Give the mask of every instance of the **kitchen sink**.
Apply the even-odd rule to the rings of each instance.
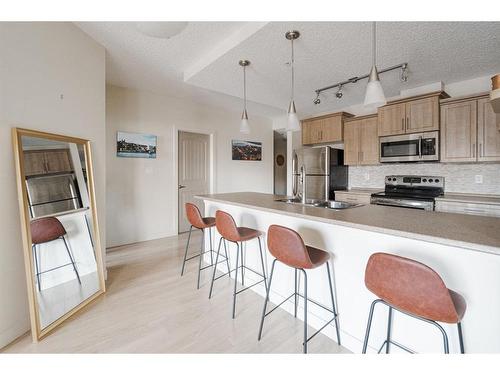
[[[294,204],[325,208],[337,210],[352,208],[362,206],[361,204],[355,204],[347,202],[341,201],[327,201],[315,199],[308,199],[304,205],[300,198],[283,198],[275,200],[277,202],[281,202],[289,204]]]

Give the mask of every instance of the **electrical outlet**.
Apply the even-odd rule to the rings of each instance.
[[[478,184],[482,184],[483,182],[483,175],[475,175],[475,183]]]
[[[370,175],[367,171],[365,174],[364,172],[364,177],[365,181],[369,181],[370,179]]]

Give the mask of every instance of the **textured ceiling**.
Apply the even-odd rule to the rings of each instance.
[[[300,114],[307,115],[335,110],[362,102],[366,81],[345,87],[342,100],[335,99],[334,92],[322,96],[322,105],[316,106],[312,103],[315,89],[352,77],[368,73],[371,63],[371,24],[366,22],[284,22],[256,23],[232,22],[190,22],[185,31],[169,40],[151,38],[138,33],[133,22],[104,22],[100,23],[78,23],[77,25],[107,49],[107,81],[112,84],[171,94],[229,109],[241,108],[242,74],[238,62],[243,57],[251,61],[247,77],[249,112],[272,117],[284,112],[290,97],[290,70],[286,63],[290,57],[290,43],[283,37],[286,30],[297,29],[302,35],[296,42],[296,103]],[[500,22],[378,22],[377,63],[379,69],[404,62],[409,62],[410,74],[408,83],[400,82],[397,70],[380,76],[387,97],[397,95],[403,89],[407,89],[438,81],[449,83],[490,74],[500,71]]]

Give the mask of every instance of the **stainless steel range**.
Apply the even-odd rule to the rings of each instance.
[[[394,175],[385,177],[385,192],[371,194],[371,204],[402,207],[425,210],[434,210],[435,197],[444,194],[444,177],[434,176],[403,176]]]

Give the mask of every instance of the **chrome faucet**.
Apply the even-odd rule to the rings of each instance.
[[[307,192],[306,181],[306,169],[304,165],[302,165],[300,171],[300,175],[302,186],[302,193],[301,202],[302,204],[306,204],[307,202],[306,196]]]

